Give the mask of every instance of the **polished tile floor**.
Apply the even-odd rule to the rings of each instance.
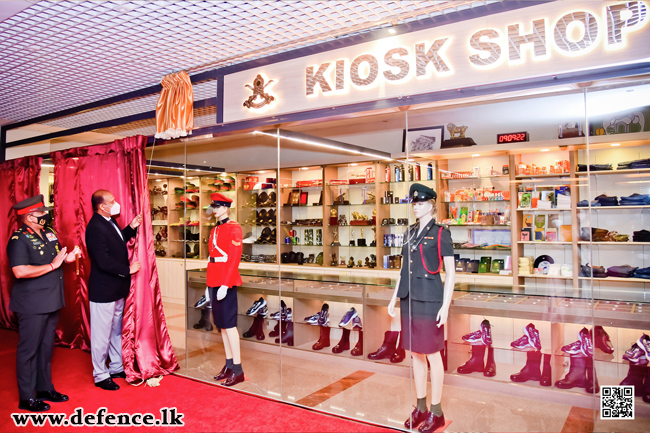
[[[402,376],[363,371],[364,362],[354,361],[313,359],[310,354],[301,352],[296,356],[281,356],[276,346],[242,341],[242,364],[248,380],[235,387],[242,391],[299,404],[342,416],[354,418],[395,428],[403,428],[403,423],[413,408],[415,392],[404,368]],[[445,385],[442,403],[446,418],[453,421],[446,431],[460,432],[475,431],[521,432],[609,432],[622,431],[635,432],[650,431],[650,419],[638,417],[633,421],[602,421],[597,419],[598,412],[565,404],[541,401],[498,393]],[[213,377],[222,368],[225,358],[220,336],[216,331],[186,330],[184,306],[166,303],[165,310],[170,336],[181,367],[177,373],[214,383]],[[289,353],[296,355],[296,350],[288,349]]]

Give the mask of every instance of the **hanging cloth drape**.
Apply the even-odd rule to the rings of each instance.
[[[172,139],[185,136],[190,135],[194,127],[193,118],[193,93],[191,79],[185,71],[181,71],[164,76],[161,81],[162,89],[156,108],[156,131],[155,138],[166,139]]]
[[[76,245],[80,246],[83,255],[80,265],[80,275],[76,275],[74,266],[64,266],[66,306],[60,317],[57,335],[59,344],[89,350],[89,304],[87,283],[90,271],[90,262],[85,244],[85,234],[86,226],[93,214],[91,199],[93,192],[99,189],[109,189],[121,206],[121,214],[117,220],[120,227],[124,227],[139,213],[143,213],[143,220],[136,237],[128,241],[129,260],[141,262],[141,270],[132,276],[130,293],[126,299],[123,322],[122,350],[125,371],[130,382],[170,373],[178,368],[177,360],[172,348],[164,315],[155,257],[144,149],[148,138],[138,135],[107,144],[71,149],[54,153],[54,227],[58,233],[61,244],[71,250]]]
[[[0,277],[0,328],[17,329],[17,321],[13,313],[9,309],[10,296],[14,281],[14,277],[9,265],[6,249],[9,239],[13,232],[18,229],[18,222],[16,212],[11,209],[13,205],[25,199],[39,194],[40,189],[39,185],[42,157],[25,157],[0,163]]]

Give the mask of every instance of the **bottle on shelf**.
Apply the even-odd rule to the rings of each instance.
[[[433,167],[431,161],[427,166],[427,179],[425,180],[433,180]]]
[[[413,182],[414,176],[414,172],[413,165],[409,165],[408,170],[408,182]]]
[[[415,181],[420,181],[421,179],[421,168],[420,163],[417,163],[415,169]]]
[[[385,171],[385,182],[391,182],[391,170],[390,165],[387,165]]]
[[[394,166],[395,174],[395,178],[394,182],[400,182],[400,177],[399,179],[400,173],[399,166],[397,165]]]

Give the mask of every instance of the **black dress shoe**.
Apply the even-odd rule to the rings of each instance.
[[[220,372],[220,373],[215,376],[214,379],[217,381],[221,381],[225,379],[230,375],[231,371],[231,369],[230,369],[225,366],[224,366]]]
[[[110,377],[102,381],[94,383],[96,387],[99,387],[105,390],[115,391],[120,389],[119,385],[112,381]]]
[[[426,409],[424,412],[419,411],[416,406],[413,411],[410,418],[406,420],[404,424],[407,429],[416,428],[424,421],[429,413]]]
[[[224,386],[233,386],[239,383],[244,382],[245,378],[244,374],[237,375],[232,371],[230,371],[224,382],[222,382],[223,387]]]
[[[19,409],[26,410],[34,412],[46,411],[50,409],[50,405],[38,399],[31,399],[27,400],[19,400]]]
[[[64,402],[69,400],[69,397],[58,392],[54,390],[50,391],[40,391],[36,393],[37,399],[50,401],[53,402]]]
[[[418,429],[420,433],[431,433],[435,431],[441,427],[444,426],[445,422],[444,415],[439,416],[441,417],[436,417],[432,412],[428,412],[427,416],[424,421],[422,425]]]
[[[120,378],[126,379],[126,374],[123,370],[122,372],[116,373],[111,373],[110,375],[111,379]]]

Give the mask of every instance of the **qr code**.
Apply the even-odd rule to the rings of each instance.
[[[634,386],[601,386],[600,414],[600,418],[604,420],[634,420]]]

